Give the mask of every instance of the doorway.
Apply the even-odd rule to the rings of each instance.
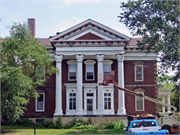
[[[93,114],[93,98],[88,98],[87,101],[87,114],[89,115]]]

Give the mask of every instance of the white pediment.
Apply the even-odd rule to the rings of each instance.
[[[76,40],[81,37],[85,35],[90,33],[91,34],[101,38],[105,40],[112,40],[112,38],[110,38],[97,32],[90,29],[87,30],[72,37],[67,40]]]
[[[85,21],[60,33],[48,39],[51,41],[68,41],[77,40],[77,39],[82,37],[86,35],[87,34],[91,34],[96,36],[93,37],[97,37],[95,39],[98,37],[102,40],[130,40],[130,37],[127,36],[108,27],[93,20],[89,19]],[[88,39],[84,38],[87,40],[91,40],[94,38]]]

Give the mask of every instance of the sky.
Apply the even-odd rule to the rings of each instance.
[[[61,32],[71,27],[88,19],[94,20],[111,28],[128,36],[131,37],[130,30],[122,23],[118,21],[120,20],[118,17],[122,11],[121,7],[120,9],[121,2],[127,2],[127,0],[0,0],[0,37],[5,37],[9,36],[9,30],[7,27],[13,25],[13,22],[21,22],[19,23],[27,22],[28,18],[36,18],[36,38],[47,38],[56,34],[56,32]]]

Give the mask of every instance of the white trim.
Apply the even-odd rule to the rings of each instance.
[[[93,81],[95,78],[94,65],[96,62],[97,61],[91,60],[88,60],[84,61],[84,62],[86,66],[84,67],[86,68],[85,71],[85,77],[86,81]],[[93,79],[87,79],[87,66],[89,65],[93,65]]]
[[[108,114],[109,115],[114,114],[114,86],[113,85],[111,86],[104,86],[103,89],[103,94],[102,99],[103,97],[103,104],[104,114]],[[104,109],[104,93],[111,93],[111,109]],[[100,98],[99,96],[98,98]]]
[[[91,23],[95,25],[100,28],[105,29],[107,31],[112,32],[110,33],[115,34],[126,39],[126,40],[130,40],[131,38],[121,33],[106,26],[95,21],[91,19],[87,19],[89,20],[86,20],[70,28],[51,38],[49,38],[49,41],[52,41],[57,38],[70,32],[89,23]]]
[[[76,81],[77,79],[77,61],[73,60],[69,60],[68,62],[67,60],[68,68],[68,80],[71,81]],[[70,65],[75,65],[76,67],[76,79],[70,79],[70,75],[69,68]]]
[[[144,97],[143,100],[143,109],[141,110],[137,110],[137,96],[135,96],[135,111],[145,111],[144,101]],[[144,92],[137,92],[135,93],[143,94],[144,96]]]
[[[72,56],[73,54],[73,56],[79,54],[92,55],[101,54],[112,55],[116,56],[115,55],[120,53],[123,54],[124,52],[124,48],[122,47],[77,47],[71,46],[73,47],[60,47],[62,48],[58,47],[56,49],[56,54],[68,55]]]
[[[74,82],[74,85],[68,86],[68,84],[65,84],[66,88],[66,115],[74,115],[76,112],[76,110],[70,110],[69,107],[69,94],[72,93],[76,93],[77,89],[76,91],[76,85]],[[76,100],[77,103],[77,98]],[[77,95],[75,96],[77,97]]]
[[[139,52],[141,53],[125,53],[125,56],[124,60],[142,60],[140,61],[145,60],[156,60],[157,58],[157,54],[155,53],[148,53],[150,54],[143,53]]]
[[[96,114],[96,86],[84,86],[84,112],[87,116],[88,115],[87,112],[87,99],[93,99],[93,110],[92,115]],[[93,97],[87,97],[87,93],[93,93]]]
[[[39,94],[43,94],[43,110],[37,110],[37,101],[38,103],[37,99],[35,103],[35,108],[36,112],[45,112],[45,94],[43,93],[37,93]]]
[[[136,65],[134,66],[135,70],[134,68],[135,73],[134,71],[135,75],[135,80],[136,82],[140,81],[144,81],[144,71],[143,73],[144,68],[143,67],[145,66],[142,65]],[[142,70],[142,80],[136,80],[136,67],[138,66],[139,67],[140,66]]]
[[[114,61],[108,60],[104,60],[103,63],[103,65],[111,65],[113,62]]]
[[[112,39],[105,36],[97,32],[90,29],[89,29],[85,31],[73,37],[72,37],[69,39],[67,40],[73,41],[71,40],[75,40],[80,37],[81,37],[86,34],[91,33],[100,37],[106,40],[112,40]]]

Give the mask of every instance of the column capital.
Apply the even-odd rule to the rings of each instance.
[[[104,54],[100,54],[96,55],[96,57],[98,61],[99,62],[103,62],[104,58]]]
[[[56,62],[60,62],[61,64],[63,57],[63,55],[55,55],[55,58]]]
[[[77,54],[76,57],[77,62],[82,62],[84,57],[84,55],[82,54]]]
[[[124,56],[126,55],[122,54],[117,54],[117,58],[118,62],[123,62],[124,60]]]

